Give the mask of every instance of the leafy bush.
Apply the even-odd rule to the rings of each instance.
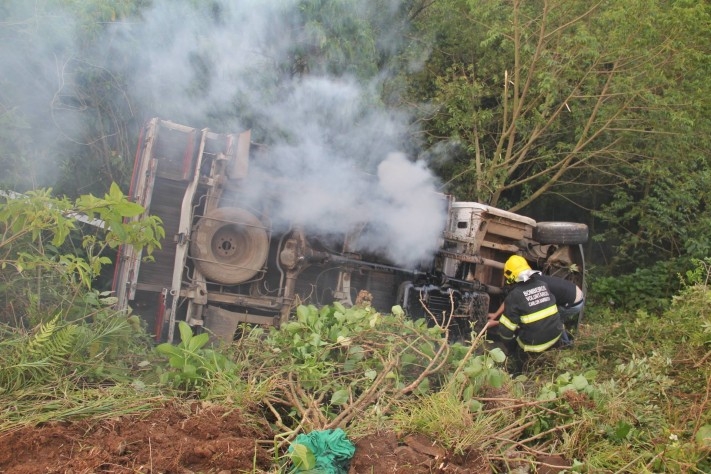
[[[196,393],[201,399],[211,399],[216,391],[222,390],[225,384],[234,388],[240,384],[239,373],[235,364],[223,354],[213,349],[204,347],[209,341],[209,334],[205,333],[194,335],[189,325],[181,321],[179,327],[181,342],[176,345],[169,343],[160,344],[156,348],[157,353],[168,358],[169,370],[164,370],[159,365],[160,382],[184,391],[189,394]]]
[[[381,314],[369,305],[346,308],[338,303],[321,308],[302,305],[296,309],[295,319],[276,329],[247,334],[238,344],[241,360],[249,360],[251,366],[250,377],[254,379],[279,381],[264,401],[285,433],[285,442],[303,431],[349,426],[356,418],[360,427],[373,426],[392,414],[401,399],[428,394],[447,387],[472,401],[475,391],[489,384],[499,384],[507,375],[495,367],[495,360],[503,361],[503,353],[492,356],[473,355],[471,348],[448,342],[446,329],[438,326],[431,327],[423,320],[414,321],[406,317],[400,307],[394,307],[391,314]],[[449,384],[456,374],[458,384]]]
[[[672,300],[672,307],[674,318],[673,324],[682,323],[685,329],[684,340],[689,341],[692,347],[711,348],[711,257],[703,260],[695,260],[696,267],[685,274],[686,279],[685,286]]]
[[[51,190],[32,191],[25,195],[10,195],[0,205],[0,300],[9,311],[5,312],[4,323],[32,326],[48,321],[57,314],[67,315],[73,311],[81,317],[84,295],[91,292],[94,280],[111,260],[105,254],[106,250],[125,244],[145,249],[148,258],[154,248],[159,247],[164,234],[159,218],[151,216],[136,218],[144,212],[143,206],[128,201],[115,183],[102,199],[85,194],[73,202],[51,196]],[[72,247],[75,241],[80,242],[80,248]]]
[[[39,325],[31,332],[5,327],[0,347],[0,395],[6,395],[18,391],[60,384],[70,380],[77,384],[88,385],[103,383],[119,383],[133,380],[131,373],[142,358],[146,356],[150,342],[138,318],[99,304],[84,319],[69,322],[58,314],[48,321]]]
[[[142,207],[127,200],[115,184],[103,199],[83,195],[74,202],[51,196],[51,190],[41,190],[22,195],[8,194],[0,204],[0,303],[4,309],[0,329],[0,397],[10,397],[16,409],[15,417],[22,413],[21,402],[44,401],[65,397],[78,387],[85,398],[90,390],[100,390],[107,385],[135,382],[134,372],[146,354],[149,342],[140,320],[129,312],[112,309],[116,298],[93,289],[93,280],[110,260],[104,254],[105,250],[126,243],[151,251],[164,235],[159,219],[149,217],[123,221],[144,213]],[[94,218],[102,221],[87,225]],[[80,242],[79,249],[72,246],[74,242]]]
[[[661,261],[648,268],[639,268],[630,274],[610,276],[596,276],[592,271],[588,280],[588,297],[589,305],[614,308],[619,311],[627,311],[644,310],[657,313],[661,313],[668,308],[672,297],[681,287],[682,283],[679,276],[686,267],[686,262],[674,260],[670,261]]]
[[[179,323],[181,343],[158,345],[154,352],[138,318],[112,309],[112,297],[92,289],[89,283],[104,260],[95,258],[110,242],[82,238],[85,258],[60,250],[69,237],[57,247],[46,243],[57,236],[42,206],[10,212],[2,207],[0,222],[5,232],[0,247],[5,268],[0,273],[4,307],[17,308],[17,324],[0,326],[0,399],[14,410],[2,412],[0,426],[7,428],[18,424],[149,408],[159,390],[185,398],[198,398],[262,408],[262,415],[281,431],[273,446],[278,453],[299,434],[316,429],[344,428],[352,438],[386,428],[401,434],[422,433],[459,454],[475,448],[496,472],[538,468],[538,453],[556,454],[570,461],[570,472],[709,472],[711,426],[709,361],[711,340],[711,261],[700,261],[680,279],[673,273],[680,288],[672,299],[652,294],[666,266],[619,281],[635,294],[625,296],[612,280],[597,279],[587,307],[587,321],[571,349],[544,352],[527,375],[513,379],[505,371],[506,354],[497,349],[487,350],[483,332],[466,343],[451,343],[446,328],[408,319],[398,306],[385,315],[368,306],[298,306],[293,319],[279,328],[245,328],[240,339],[228,347],[210,347],[207,334],[195,334],[184,322]],[[639,297],[640,304],[627,312],[598,302],[610,296],[625,302]],[[44,219],[32,221],[33,212]]]
[[[587,321],[592,321],[583,340],[578,341],[575,356],[580,366],[594,367],[597,372],[595,385],[597,409],[588,412],[601,432],[575,433],[588,441],[570,449],[575,457],[586,460],[588,468],[598,472],[707,472],[709,450],[697,438],[711,422],[707,398],[698,396],[711,390],[707,361],[710,353],[704,339],[700,316],[708,311],[703,302],[708,298],[708,290],[692,284],[684,289],[662,315],[652,315],[644,311],[633,313],[612,312],[608,309],[590,314]]]

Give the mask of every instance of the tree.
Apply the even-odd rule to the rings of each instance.
[[[651,168],[678,157],[663,152],[679,142],[679,137],[689,137],[694,110],[674,92],[682,80],[678,74],[683,65],[697,64],[681,49],[699,33],[699,19],[692,25],[684,24],[689,12],[703,7],[681,2],[666,4],[644,0],[630,2],[549,0],[529,2],[448,0],[434,3],[419,22],[420,29],[434,40],[433,52],[422,73],[412,79],[413,98],[428,101],[420,115],[434,155],[445,148],[449,159],[437,163],[451,190],[461,199],[472,199],[518,211],[546,194],[567,192],[572,201],[581,200],[580,195],[570,195],[571,182],[577,191],[602,186],[612,188],[625,185],[644,168]]]
[[[634,146],[655,157],[624,170],[625,184],[610,191],[613,197],[595,211],[595,215],[606,224],[605,232],[599,235],[617,246],[616,261],[632,269],[654,263],[661,259],[686,259],[688,268],[688,259],[702,259],[711,253],[711,242],[707,230],[711,222],[710,194],[711,182],[711,137],[711,98],[708,93],[711,58],[711,9],[706,2],[673,2],[665,17],[660,18],[659,29],[668,36],[669,49],[673,56],[666,66],[667,86],[657,91],[666,103],[676,105],[664,124],[669,133],[652,135],[636,142]]]

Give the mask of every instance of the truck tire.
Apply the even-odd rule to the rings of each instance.
[[[247,281],[260,271],[267,257],[269,248],[269,238],[261,221],[247,210],[236,208],[216,208],[209,212],[199,220],[196,226],[190,248],[190,253],[196,267],[208,281],[231,285],[237,284]]]
[[[543,244],[559,244],[563,245],[582,244],[587,242],[588,238],[588,227],[584,224],[569,222],[538,222],[533,230],[533,239]]]

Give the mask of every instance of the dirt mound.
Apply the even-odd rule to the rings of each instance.
[[[473,474],[487,474],[492,472],[488,464],[477,452],[473,451],[464,455],[454,455],[424,436],[414,435],[398,439],[393,432],[385,432],[360,438],[356,443],[356,453],[351,462],[350,474],[374,473],[411,474],[446,474],[450,473]]]
[[[139,473],[198,474],[277,473],[275,456],[269,452],[275,434],[265,422],[252,420],[248,413],[219,406],[205,406],[197,403],[190,407],[170,405],[145,414],[108,419],[53,423],[0,434],[0,473],[27,474],[46,473],[79,474],[100,473],[135,474]],[[385,432],[355,440],[356,452],[352,460],[349,474],[372,473],[461,473],[482,474],[491,472],[486,462],[475,452],[456,457],[423,436],[396,437],[395,433]]]
[[[238,410],[227,410],[223,407],[202,407],[196,404],[189,412],[184,408],[170,406],[142,415],[100,420],[86,420],[69,423],[53,423],[34,428],[28,428],[0,435],[0,472],[19,474],[54,473],[162,473],[187,474],[193,472],[213,473],[228,472],[257,472],[269,469],[273,462],[272,456],[255,440],[269,440],[273,435],[266,424],[260,429],[254,429],[255,423],[246,423],[246,416]]]

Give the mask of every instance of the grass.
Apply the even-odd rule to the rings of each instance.
[[[687,316],[693,311],[687,305],[708,301],[697,297],[684,304],[677,302],[664,315],[622,314],[590,308],[574,348],[544,354],[526,376],[515,379],[500,371],[499,357],[452,345],[443,347],[440,332],[395,318],[381,318],[374,328],[372,313],[352,314],[352,321],[363,321],[362,331],[355,323],[349,329],[349,346],[341,346],[326,335],[309,336],[319,330],[303,326],[293,333],[261,333],[220,352],[235,363],[212,370],[205,393],[212,404],[262,406],[253,416],[262,416],[280,429],[273,443],[276,457],[299,432],[340,426],[355,438],[387,429],[403,435],[417,433],[425,435],[457,454],[474,449],[488,459],[494,472],[504,472],[514,463],[535,469],[541,456],[558,456],[569,461],[572,470],[607,473],[640,472],[704,472],[710,470],[711,443],[697,440],[697,435],[711,429],[711,368],[695,362],[705,360],[709,349],[706,335],[693,333],[705,326]],[[196,397],[196,393],[160,385],[158,374],[178,370],[148,350],[140,357],[131,353],[131,365],[114,359],[116,366],[136,367],[118,379],[98,384],[76,374],[95,375],[92,365],[109,361],[75,360],[56,375],[74,373],[71,377],[46,376],[0,396],[0,433],[55,420],[107,417],[149,411],[171,399]],[[0,349],[25,347],[5,340]],[[331,334],[338,334],[337,325],[324,328]],[[146,364],[134,363],[144,357]]]
[[[158,392],[137,390],[130,385],[120,385],[80,389],[75,386],[63,385],[65,386],[34,386],[0,397],[0,406],[6,407],[0,412],[0,434],[30,426],[35,426],[52,421],[60,421],[82,419],[101,419],[150,411],[163,405],[170,398]]]

